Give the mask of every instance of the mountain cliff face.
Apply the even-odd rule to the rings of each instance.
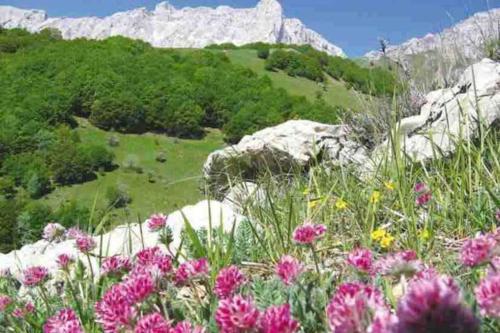
[[[485,42],[495,37],[499,38],[500,30],[500,9],[494,9],[486,12],[480,12],[437,34],[428,34],[421,38],[413,38],[400,45],[392,45],[387,48],[386,52],[387,56],[393,59],[402,59],[408,56],[420,54],[431,51],[438,50],[442,52],[449,57],[453,57],[457,52],[462,56],[469,59],[477,59],[482,56],[481,52]],[[379,51],[372,51],[364,55],[366,57],[375,60],[379,59],[383,54]]]
[[[176,9],[167,2],[162,2],[152,11],[142,8],[117,13],[103,18],[93,17],[71,18],[49,18],[44,11],[36,10],[25,10],[7,6],[0,6],[0,26],[6,28],[24,28],[32,32],[40,31],[46,28],[55,28],[60,30],[64,39],[86,38],[95,39],[101,39],[118,35],[143,40],[156,47],[166,47],[201,48],[211,44],[232,43],[239,45],[256,42],[298,44],[308,44],[317,49],[333,55],[345,56],[343,50],[329,42],[319,34],[309,29],[298,19],[289,19],[284,17],[282,6],[278,0],[261,0],[255,8],[237,9],[226,6],[211,8],[205,7]]]

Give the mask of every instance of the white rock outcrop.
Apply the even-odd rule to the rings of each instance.
[[[480,12],[439,33],[435,34],[430,33],[420,38],[413,38],[399,45],[390,45],[386,51],[386,55],[395,60],[400,60],[407,56],[425,53],[430,51],[437,50],[442,54],[448,55],[448,57],[454,57],[457,53],[469,59],[479,59],[483,56],[482,51],[485,42],[493,38],[498,38],[499,31],[498,26],[500,22],[500,8],[484,12]],[[383,55],[378,51],[372,51],[365,54],[366,58],[377,60]]]
[[[267,170],[277,174],[287,173],[296,170],[303,170],[315,162],[325,162],[340,165],[355,163],[363,163],[367,157],[366,150],[363,146],[350,139],[350,128],[345,125],[328,125],[306,120],[291,120],[282,124],[259,131],[252,135],[246,136],[237,144],[210,154],[204,165],[204,177],[208,184],[211,192],[217,196],[229,189],[231,179],[239,178],[243,180],[253,180],[261,172]]]
[[[419,115],[402,119],[399,125],[401,152],[416,162],[424,162],[428,160],[449,156],[456,150],[457,142],[462,140],[469,141],[477,138],[480,126],[486,129],[500,120],[500,63],[487,59],[483,60],[467,68],[460,78],[457,84],[451,88],[433,91],[426,95],[426,102],[422,107]],[[387,141],[373,151],[372,158],[375,162],[392,146]]]
[[[167,224],[171,227],[173,234],[173,242],[170,247],[173,252],[179,247],[181,240],[181,233],[185,225],[184,216],[195,230],[208,229],[210,220],[213,227],[218,228],[222,223],[222,228],[229,233],[232,229],[234,224],[238,225],[245,217],[236,213],[227,205],[213,200],[209,201],[205,200],[194,205],[185,207],[168,215]],[[6,254],[0,254],[0,271],[8,269],[19,280],[22,276],[22,271],[27,267],[40,265],[48,268],[51,273],[55,274],[57,270],[56,258],[61,254],[65,253],[75,258],[80,258],[86,265],[87,259],[79,253],[75,246],[75,240],[68,240],[57,243],[51,243],[41,240],[35,243],[24,246],[20,249]],[[120,226],[105,234],[94,238],[98,245],[102,241],[102,252],[104,256],[119,255],[130,255],[134,254],[143,248],[159,245],[158,232],[150,232],[144,223],[141,228],[138,224]],[[99,271],[95,258],[91,257],[92,264],[97,275]],[[96,249],[93,253],[98,254],[100,249]]]
[[[159,3],[154,10],[148,11],[145,7],[124,12],[120,12],[104,18],[94,17],[68,18],[49,18],[44,11],[36,10],[24,10],[9,6],[0,6],[0,27],[9,28],[24,28],[33,32],[40,31],[46,28],[56,28],[61,32],[64,39],[86,38],[93,39],[102,39],[112,36],[122,36],[145,41],[156,47],[193,48],[202,48],[211,44],[233,43],[239,45],[257,42],[297,44],[309,44],[315,48],[333,55],[344,56],[343,50],[332,44],[320,35],[309,29],[299,19],[289,19],[284,16],[283,9],[278,0],[261,0],[255,8],[239,9],[223,6],[215,8],[202,7],[177,9],[167,2]]]

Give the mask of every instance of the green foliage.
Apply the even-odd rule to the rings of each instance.
[[[271,70],[284,70],[289,76],[298,76],[307,78],[311,80],[321,82],[325,79],[320,61],[316,58],[295,51],[275,50],[266,61],[266,69]]]
[[[488,42],[487,41],[485,48],[486,52],[486,56],[491,59],[496,61],[500,61],[500,39],[494,39]]]
[[[269,47],[264,47],[266,46],[259,48],[257,51],[257,56],[261,59],[268,59],[269,55],[270,55],[270,51]]]
[[[17,218],[16,235],[17,233],[17,243],[20,245],[34,242],[40,239],[43,229],[48,222],[49,224],[52,213],[52,209],[44,203],[34,201],[27,204]]]
[[[106,198],[108,202],[109,206],[116,208],[121,208],[127,206],[132,200],[126,188],[126,187],[121,184],[120,184],[113,186],[109,186],[106,191]]]

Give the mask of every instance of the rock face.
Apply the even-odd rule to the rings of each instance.
[[[479,59],[482,55],[481,51],[484,42],[489,40],[494,37],[498,38],[499,34],[498,25],[500,21],[500,9],[494,9],[486,12],[480,12],[437,34],[428,34],[421,38],[413,38],[399,45],[392,45],[387,48],[386,52],[387,56],[395,60],[404,59],[406,56],[419,54],[435,50],[446,53],[450,58],[458,50],[461,55],[469,59]],[[383,54],[378,51],[372,51],[364,55],[370,59],[379,59]]]
[[[231,232],[234,224],[238,224],[245,218],[234,212],[228,205],[215,201],[208,201],[204,200],[193,206],[187,206],[169,215],[166,223],[171,227],[173,234],[173,241],[170,248],[174,251],[178,248],[181,240],[181,233],[185,225],[183,214],[195,230],[208,227],[210,218],[214,229],[221,225],[226,232]],[[0,254],[0,271],[8,268],[16,278],[20,278],[22,270],[29,266],[42,265],[48,268],[51,273],[55,273],[57,269],[56,260],[57,256],[63,253],[70,255],[75,258],[80,257],[73,239],[57,243],[50,243],[42,239],[35,243],[27,245],[18,250],[5,254]],[[125,255],[134,254],[143,248],[159,245],[158,232],[150,232],[144,223],[141,228],[138,224],[120,226],[102,236],[103,254],[107,256],[116,255]],[[92,257],[92,262],[95,272],[99,272],[96,260]],[[87,264],[87,258],[80,256],[81,261]],[[95,237],[96,244],[100,243],[101,237]],[[98,255],[98,248],[94,251]]]
[[[354,163],[362,163],[366,158],[366,151],[364,147],[349,139],[350,130],[348,126],[342,125],[328,125],[306,120],[291,120],[277,126],[264,129],[250,136],[246,136],[236,145],[212,153],[208,158],[204,166],[204,177],[207,181],[211,193],[217,196],[228,190],[230,179],[239,178],[245,180],[254,180],[258,173],[267,170],[277,174],[306,169],[314,162],[327,162],[339,165]]]
[[[119,35],[145,41],[156,47],[195,48],[201,48],[211,44],[232,43],[240,45],[256,42],[279,43],[309,44],[315,48],[333,55],[345,56],[343,51],[338,47],[330,43],[319,34],[305,27],[299,19],[289,19],[284,17],[282,6],[278,0],[261,0],[255,8],[243,9],[236,9],[225,6],[221,6],[214,9],[206,7],[176,9],[166,2],[159,3],[153,11],[142,8],[114,14],[103,18],[93,17],[71,18],[49,18],[44,11],[36,10],[25,10],[7,6],[0,6],[0,27],[11,28],[24,28],[33,32],[42,30],[46,28],[55,28],[60,30],[64,39],[86,38],[95,39],[101,39]]]
[[[423,106],[419,115],[403,119],[400,123],[399,128],[401,139],[402,152],[416,162],[426,161],[432,159],[448,156],[456,150],[456,143],[460,140],[470,141],[478,136],[480,122],[485,129],[500,121],[500,63],[484,58],[482,61],[467,68],[454,87],[430,92],[426,97],[426,102]],[[386,149],[390,148],[390,144],[386,142],[376,148],[372,156],[375,161]]]

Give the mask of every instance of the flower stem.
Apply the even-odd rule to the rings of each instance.
[[[310,246],[312,252],[313,258],[315,265],[316,270],[319,276],[321,275],[321,273],[319,267],[319,260],[315,249],[314,244],[311,243]]]
[[[39,288],[42,300],[43,300],[46,306],[48,314],[50,315],[51,313],[51,308],[46,291],[45,290],[44,286],[40,285]]]

